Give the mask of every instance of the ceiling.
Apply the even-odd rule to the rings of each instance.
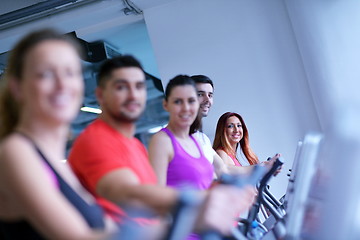
[[[81,31],[85,34],[104,29],[109,29],[133,22],[143,18],[142,14],[142,10],[144,10],[174,1],[175,0],[2,0],[0,11],[0,30],[11,30],[10,32],[16,32],[16,29],[20,29],[25,25],[30,28],[32,24],[26,24],[38,20],[36,24],[47,25],[46,23],[42,23],[41,20],[45,19],[55,27],[59,27],[65,23],[69,23],[68,27],[74,28]],[[6,31],[0,33],[0,37],[7,36]],[[134,15],[140,15],[135,18]]]
[[[3,0],[1,6],[0,11],[0,15],[23,8],[27,7],[40,2],[43,2],[43,0]]]
[[[44,27],[53,27],[65,33],[75,31],[78,37],[89,42],[101,40],[105,41],[121,52],[131,53],[138,57],[143,64],[146,71],[155,76],[159,77],[156,63],[143,15],[132,12],[125,11],[128,7],[127,3],[133,3],[141,9],[145,9],[157,6],[174,0],[138,0],[130,2],[129,0],[53,0],[46,1],[31,0],[2,0],[0,20],[0,54],[9,51],[18,40],[26,33],[32,30]],[[35,6],[39,8],[38,4],[47,7],[53,7],[45,11],[36,11],[36,14],[31,14],[30,7]],[[9,21],[9,17],[17,16],[15,20]],[[0,65],[4,62],[0,55]]]
[[[75,31],[78,37],[88,42],[101,41],[106,43],[120,53],[135,55],[142,63],[146,72],[150,74],[148,80],[148,107],[143,116],[138,123],[138,133],[142,141],[146,144],[148,137],[148,130],[154,127],[164,125],[167,121],[167,115],[162,108],[162,92],[158,90],[162,88],[157,68],[155,58],[147,31],[145,22],[142,14],[131,11],[131,6],[142,10],[170,2],[167,0],[135,0],[131,1],[125,0],[51,0],[47,1],[33,0],[2,0],[0,15],[0,69],[4,68],[6,62],[7,54],[12,48],[14,43],[18,41],[23,35],[32,30],[44,27],[53,27],[65,33]],[[84,74],[86,86],[86,94],[84,102],[84,106],[97,106],[94,92],[96,77],[96,68],[98,64],[86,64],[86,70]],[[73,123],[73,131],[76,136],[90,122],[96,118],[97,114],[81,112],[78,117]]]

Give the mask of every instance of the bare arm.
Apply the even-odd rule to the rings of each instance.
[[[129,169],[125,168],[112,171],[101,178],[97,184],[96,189],[97,193],[107,199],[118,204],[144,205],[153,209],[160,214],[164,214],[168,212],[176,202],[178,195],[175,190],[161,186],[155,185],[142,185],[134,172]]]
[[[0,156],[0,188],[4,198],[13,203],[9,207],[17,207],[17,219],[25,219],[46,238],[59,239],[102,239],[106,237],[103,233],[97,233],[90,229],[85,221],[75,208],[60,192],[50,178],[43,162],[30,144],[16,137],[12,137],[1,144]]]
[[[217,150],[214,154],[214,165],[215,171],[218,177],[222,174],[226,173],[233,174],[241,174],[239,175],[251,173],[253,166],[235,166],[232,159],[222,150]]]
[[[215,172],[217,177],[219,177],[223,174],[228,174],[230,173],[228,168],[225,164],[221,157],[213,150],[214,151],[213,156],[213,164]]]
[[[149,144],[149,156],[150,162],[156,174],[158,179],[158,183],[162,186],[166,186],[167,178],[167,171],[169,163],[173,157],[174,153],[173,152],[173,147],[170,138],[163,132],[159,132],[152,136],[152,137]]]

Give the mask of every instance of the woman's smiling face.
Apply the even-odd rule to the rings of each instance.
[[[19,93],[18,97],[23,107],[23,111],[31,111],[39,117],[44,117],[50,121],[69,122],[74,119],[79,110],[83,95],[83,90],[84,86],[80,59],[74,47],[65,42],[56,40],[50,40],[38,44],[25,56],[24,67],[21,81],[19,83]]]
[[[228,140],[230,143],[231,144],[235,144],[240,142],[240,141],[243,137],[243,130],[242,125],[239,119],[235,116],[232,116],[228,118],[226,122],[226,133],[225,131]]]

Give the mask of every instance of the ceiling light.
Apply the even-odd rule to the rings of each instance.
[[[81,109],[79,110],[86,112],[94,113],[98,114],[102,113],[101,109],[90,107],[81,107]]]
[[[166,127],[168,125],[166,124],[165,124],[161,126],[158,126],[151,128],[147,130],[148,132],[148,133],[152,134],[157,132],[161,130],[161,129]]]

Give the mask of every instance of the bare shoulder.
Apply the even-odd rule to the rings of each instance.
[[[3,164],[12,163],[18,159],[20,158],[18,157],[26,156],[32,152],[33,152],[33,150],[28,140],[27,140],[19,135],[15,134],[12,134],[4,139],[1,143],[0,146],[0,157],[1,159],[0,164]]]
[[[223,156],[227,155],[225,151],[221,149],[217,149],[216,152],[222,159],[223,157]]]
[[[163,141],[163,139],[170,139],[168,135],[163,131],[160,131],[156,133],[151,137],[151,140],[159,141]]]
[[[24,196],[32,192],[28,193],[28,189],[36,193],[37,186],[44,187],[48,176],[43,169],[43,165],[42,161],[38,155],[31,142],[30,142],[25,138],[18,134],[13,134],[1,141],[0,148],[0,188],[10,193],[8,190],[11,189],[11,195],[14,196]],[[26,201],[24,198],[20,201]],[[7,184],[1,184],[5,182]]]
[[[25,138],[18,134],[12,134],[3,140],[0,145],[0,175],[7,176],[10,174],[16,174],[14,175],[22,174],[23,171],[36,171],[42,164],[40,159],[31,142]]]
[[[230,157],[224,150],[219,149],[217,150],[216,151],[216,152],[224,162],[225,164],[230,165],[234,165],[234,164],[231,158]]]
[[[150,161],[153,165],[154,168],[155,161],[156,162],[161,162],[159,163],[168,162],[173,158],[174,152],[171,140],[169,136],[165,133],[166,132],[161,131],[155,134],[154,134],[150,140],[149,147],[149,155]]]
[[[150,142],[150,146],[157,146],[166,147],[171,146],[171,140],[169,136],[163,131],[159,131],[151,137]]]

